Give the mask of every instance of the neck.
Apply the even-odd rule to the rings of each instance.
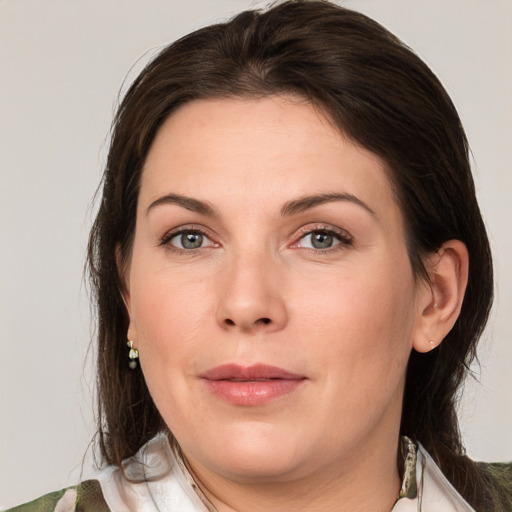
[[[338,461],[318,467],[316,471],[301,477],[285,479],[278,481],[239,482],[208,471],[198,464],[189,465],[194,478],[217,512],[266,512],[270,510],[277,512],[321,511],[326,512],[390,512],[399,492],[401,481],[397,466],[398,436],[395,441],[383,447],[383,442],[375,449],[370,442],[344,461]]]

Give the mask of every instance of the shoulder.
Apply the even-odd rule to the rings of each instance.
[[[481,462],[477,464],[482,473],[486,476],[492,487],[495,502],[499,503],[506,511],[512,510],[512,462],[506,463],[485,463]]]
[[[418,454],[417,474],[420,491],[419,506],[418,510],[432,511],[437,510],[441,510],[444,512],[475,512],[474,509],[451,483],[425,448],[418,442]]]
[[[512,462],[502,462],[494,463],[478,462],[477,464],[481,470],[488,474],[491,479],[498,482],[507,485],[511,485],[512,479]]]
[[[75,486],[50,493],[30,502],[8,510],[7,512],[110,512],[107,504],[104,499],[100,484],[97,480],[87,480]]]

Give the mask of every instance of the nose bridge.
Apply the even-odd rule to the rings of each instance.
[[[246,331],[275,330],[282,328],[286,321],[286,311],[281,284],[279,259],[268,250],[261,246],[257,247],[251,244],[251,246],[234,250],[227,259],[223,285],[221,287],[218,305],[218,322],[224,328]]]

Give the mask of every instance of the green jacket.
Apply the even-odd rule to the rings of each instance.
[[[104,499],[100,484],[97,480],[89,480],[83,482],[76,486],[50,493],[30,502],[11,509],[7,512],[54,512],[57,503],[63,498],[66,493],[69,493],[69,498],[75,501],[75,512],[110,512],[107,504]]]

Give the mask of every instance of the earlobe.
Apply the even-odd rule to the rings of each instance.
[[[424,283],[420,295],[418,327],[415,332],[413,342],[414,349],[419,352],[427,352],[438,346],[450,331],[458,318],[461,309],[468,278],[469,259],[467,249],[464,243],[458,240],[449,240],[443,244],[439,250],[431,255],[426,264],[430,279],[429,283]]]

